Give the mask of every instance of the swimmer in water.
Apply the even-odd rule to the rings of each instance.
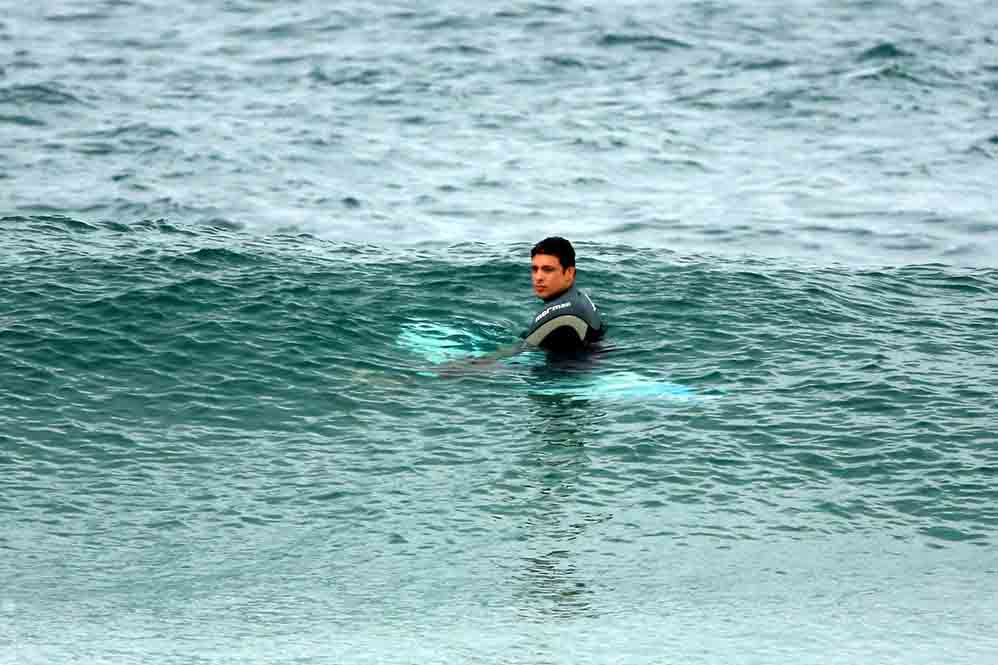
[[[600,313],[588,295],[577,288],[575,284],[576,273],[574,248],[568,240],[560,237],[548,237],[536,244],[531,251],[533,292],[544,301],[544,306],[534,318],[530,327],[523,336],[527,344],[555,352],[576,352],[584,350],[603,337],[605,329]]]
[[[532,284],[535,294],[544,301],[544,305],[532,319],[529,328],[521,334],[522,342],[496,351],[486,356],[450,363],[444,373],[462,373],[467,369],[492,365],[498,361],[530,348],[539,348],[559,356],[575,356],[584,352],[603,337],[606,328],[599,311],[587,294],[579,290],[575,285],[576,269],[574,248],[568,240],[560,237],[548,237],[534,245],[531,251]]]

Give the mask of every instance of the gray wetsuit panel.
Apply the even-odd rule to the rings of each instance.
[[[571,350],[580,349],[602,337],[604,330],[600,313],[588,296],[573,286],[557,297],[545,302],[545,306],[534,318],[530,328],[525,334],[525,340],[528,344],[552,350]]]

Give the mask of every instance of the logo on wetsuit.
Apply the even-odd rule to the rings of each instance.
[[[556,311],[566,308],[570,307],[572,303],[570,302],[566,302],[561,304],[550,307],[544,310],[539,314],[535,317],[534,321],[535,325],[538,322],[550,313]]]

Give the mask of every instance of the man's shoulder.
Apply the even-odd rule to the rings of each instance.
[[[544,307],[534,316],[533,322],[535,325],[546,319],[560,314],[571,308],[573,304],[571,300],[564,300],[562,301],[556,300],[545,303]]]
[[[535,324],[547,318],[557,315],[564,314],[578,305],[581,299],[580,294],[577,288],[573,286],[553,298],[546,300],[538,311],[534,318]]]
[[[599,310],[588,293],[573,285],[564,292],[556,297],[545,302],[533,319],[532,325],[536,326],[547,320],[561,316],[571,315],[583,318],[591,325],[595,322],[598,328]]]
[[[574,285],[554,298],[546,301],[531,321],[528,331],[523,335],[529,343],[549,349],[559,348],[563,349],[578,348],[580,344],[584,346],[601,338],[605,328],[600,312],[587,292],[581,290]]]

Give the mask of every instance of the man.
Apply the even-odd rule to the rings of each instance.
[[[529,329],[524,335],[527,344],[558,352],[572,352],[582,350],[602,337],[605,329],[599,312],[588,295],[578,290],[575,284],[576,273],[574,248],[568,240],[560,237],[548,237],[536,244],[531,250],[532,280],[534,292],[546,303],[542,309],[534,318]]]
[[[560,354],[573,354],[584,350],[603,336],[605,328],[598,310],[587,295],[575,287],[575,253],[570,241],[560,237],[549,237],[536,244],[531,251],[533,291],[545,302],[545,306],[532,320],[530,328],[522,334],[523,342],[501,348],[485,356],[453,361],[437,371],[444,375],[461,375],[472,369],[491,366],[502,359],[518,354],[530,346],[538,347]]]

